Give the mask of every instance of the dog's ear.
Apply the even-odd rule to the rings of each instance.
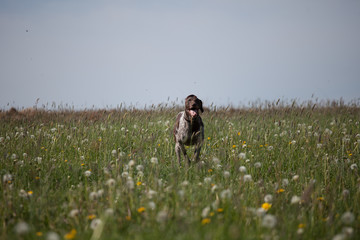
[[[202,105],[202,101],[199,99],[197,99],[200,107],[200,110],[203,114],[204,111]]]

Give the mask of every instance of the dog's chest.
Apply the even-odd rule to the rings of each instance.
[[[185,145],[191,145],[198,142],[202,135],[201,132],[201,125],[200,120],[196,120],[191,122],[186,120],[183,113],[183,115],[180,119],[178,131],[178,136],[182,141]]]

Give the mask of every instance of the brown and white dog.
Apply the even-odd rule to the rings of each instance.
[[[194,95],[189,95],[185,100],[185,111],[180,112],[177,116],[176,122],[174,127],[175,151],[180,165],[181,163],[181,151],[183,154],[185,159],[190,165],[191,161],[186,152],[185,146],[195,145],[194,161],[199,162],[200,151],[204,140],[204,125],[200,116],[200,112],[199,111],[203,112],[202,101]]]

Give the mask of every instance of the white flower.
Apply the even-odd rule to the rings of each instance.
[[[97,191],[97,194],[98,198],[102,197],[104,193],[104,191],[105,190],[101,189]]]
[[[211,191],[212,193],[216,191],[218,187],[218,186],[214,184],[211,189]]]
[[[289,184],[289,180],[287,178],[283,178],[285,179],[282,179],[282,184],[283,186],[287,186]]]
[[[151,189],[150,188],[147,192],[147,196],[150,200],[151,199],[158,194],[157,193],[157,192]]]
[[[265,194],[264,201],[267,203],[272,203],[273,199],[273,196],[271,194],[267,194],[266,196]]]
[[[239,154],[239,158],[241,159],[245,159],[246,157],[246,153],[243,153],[243,152]]]
[[[93,219],[90,225],[90,228],[94,230],[102,224],[102,223],[101,219],[97,218],[95,219]]]
[[[84,174],[86,177],[90,177],[91,173],[92,175],[91,171],[87,170],[87,172],[86,170]]]
[[[137,171],[143,171],[144,169],[143,165],[137,165],[136,168]]]
[[[117,150],[112,150],[111,154],[112,154],[113,157],[116,157],[117,153]]]
[[[260,168],[261,167],[261,163],[259,162],[257,162],[254,164],[255,168]]]
[[[341,217],[341,221],[345,224],[351,224],[355,219],[355,217],[353,213],[349,212],[345,212]]]
[[[358,166],[357,165],[356,163],[355,163],[351,165],[350,168],[352,170],[356,170]]]
[[[205,179],[204,177],[204,183],[207,184],[211,183],[212,179],[210,177],[206,177]]]
[[[124,172],[120,175],[124,178],[126,178],[130,175],[129,174],[128,172]]]
[[[156,206],[155,202],[151,201],[148,203],[148,205],[149,209],[154,210],[155,210]]]
[[[299,175],[294,175],[292,179],[292,180],[297,181],[299,179]]]
[[[46,234],[46,238],[44,239],[49,240],[60,240],[60,236],[55,232],[51,231]]]
[[[111,178],[107,180],[106,185],[110,187],[116,186],[115,185],[115,180],[112,178]]]
[[[301,200],[302,199],[298,196],[294,195],[291,199],[291,204],[296,204],[300,202]]]
[[[158,164],[158,159],[156,157],[152,157],[150,160],[151,163],[154,164]]]
[[[37,157],[36,160],[38,163],[39,164],[41,164],[42,160],[42,157]]]
[[[135,185],[133,180],[132,179],[128,179],[126,183],[126,184],[129,190],[130,188],[130,190],[134,189]]]
[[[7,173],[8,174],[3,175],[3,182],[6,183],[13,180],[13,176],[11,174]]]
[[[342,233],[336,235],[331,239],[334,240],[345,240],[346,239],[346,235]]]
[[[30,231],[30,227],[29,226],[26,222],[22,221],[16,224],[14,229],[16,234],[20,235],[24,235],[28,233]]]
[[[230,172],[228,171],[224,171],[224,176],[225,178],[229,178],[230,176]]]
[[[111,208],[107,208],[105,211],[105,216],[108,217],[112,217],[114,214],[114,210]]]
[[[239,169],[240,172],[245,173],[247,170],[245,166],[240,166]]]
[[[130,160],[128,164],[129,167],[131,167],[135,165],[135,161],[134,160]]]
[[[74,218],[78,216],[79,214],[79,210],[78,209],[74,209],[70,211],[69,216]]]
[[[246,174],[246,176],[245,174],[243,178],[244,182],[251,182],[252,180],[252,176],[250,174]]]
[[[277,222],[277,221],[276,217],[270,214],[268,214],[264,216],[262,220],[262,226],[266,227],[267,228],[274,228]]]
[[[182,182],[181,185],[181,186],[185,187],[189,185],[189,182],[186,180]]]
[[[201,214],[202,218],[206,218],[210,212],[210,207],[208,206],[203,209]]]
[[[213,156],[212,162],[213,160],[214,165],[220,164],[220,160],[218,158],[214,157]]]
[[[268,146],[267,150],[268,148],[268,151],[271,151],[275,148],[272,146]]]
[[[97,200],[98,196],[97,192],[91,192],[89,195],[89,199],[93,201],[93,200]]]
[[[15,153],[11,155],[11,159],[13,160],[17,159],[17,155]]]
[[[231,195],[231,191],[228,189],[224,190],[220,193],[221,200],[222,198],[223,200],[226,199],[230,199],[232,194]]]
[[[28,193],[24,190],[22,188],[19,192],[19,197],[26,198],[28,197]]]

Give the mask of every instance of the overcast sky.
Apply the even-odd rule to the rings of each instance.
[[[183,99],[191,93],[198,95],[206,105],[213,103],[217,105],[237,105],[256,100],[296,99],[307,100],[314,96],[320,99],[338,99],[342,96],[346,101],[360,98],[360,0],[309,0],[293,1],[263,0],[206,1],[194,0],[160,1],[142,0],[115,1],[37,0],[28,1],[0,0],[0,108],[33,106],[39,97],[39,104],[68,104],[77,108],[106,107],[115,107],[122,103],[141,106]]]

